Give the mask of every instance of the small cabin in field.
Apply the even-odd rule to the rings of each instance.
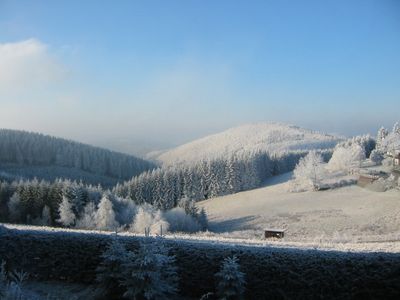
[[[285,230],[283,229],[266,229],[265,232],[265,238],[283,238]]]

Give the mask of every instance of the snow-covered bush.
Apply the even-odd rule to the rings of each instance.
[[[195,232],[200,230],[200,224],[191,216],[187,214],[183,208],[179,207],[178,207],[164,213],[165,218],[169,224],[169,230],[173,232]]]
[[[156,209],[149,205],[142,205],[138,210],[133,222],[130,227],[130,231],[143,234],[148,231],[152,234],[161,234],[168,231],[169,227],[169,223],[163,218],[161,211]]]
[[[113,205],[108,196],[104,195],[101,200],[98,206],[98,208],[95,214],[94,218],[96,226],[96,229],[107,230],[115,230],[117,229],[119,225],[117,221],[115,219],[115,213],[113,209]]]
[[[217,295],[223,299],[242,299],[245,289],[245,274],[240,271],[240,266],[237,257],[233,256],[224,259],[219,272],[214,275],[218,278],[217,291]]]
[[[71,226],[75,224],[76,218],[75,214],[72,210],[72,206],[69,199],[65,196],[64,195],[61,203],[59,207],[59,216],[58,222],[65,226]]]
[[[356,168],[359,168],[361,164],[361,161],[365,159],[365,152],[362,147],[356,144],[354,144],[349,147],[345,148],[346,147],[337,147],[333,153],[332,157],[328,163],[328,169],[335,171],[349,171]]]
[[[178,288],[178,280],[177,269],[175,266],[175,257],[168,255],[168,250],[163,244],[161,240],[153,242],[149,241],[141,242],[139,249],[137,251],[128,253],[127,259],[123,266],[123,271],[124,277],[120,283],[127,290],[123,295],[129,299],[172,299],[177,292]]]
[[[314,190],[318,189],[318,187],[321,181],[326,175],[326,171],[324,166],[323,159],[321,155],[315,151],[310,151],[307,156],[301,159],[297,165],[294,171],[294,183],[297,187],[292,189],[303,190]]]
[[[375,163],[377,164],[381,164],[383,159],[384,159],[383,153],[380,151],[376,149],[375,149],[371,152],[370,156],[370,160]]]

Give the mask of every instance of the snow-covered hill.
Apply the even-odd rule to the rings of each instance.
[[[178,163],[189,163],[201,160],[207,158],[215,158],[222,157],[233,154],[239,154],[243,152],[263,150],[272,153],[280,153],[286,151],[292,151],[316,149],[332,149],[342,138],[305,129],[295,126],[278,123],[257,123],[244,125],[232,128],[222,132],[199,139],[162,153],[154,153],[152,158],[166,165]]]
[[[211,230],[223,236],[243,238],[252,238],[261,237],[265,228],[279,228],[286,229],[285,241],[302,242],[312,242],[317,240],[322,242],[341,243],[357,242],[364,243],[391,241],[400,242],[400,233],[399,229],[400,217],[400,191],[395,189],[384,192],[374,192],[355,185],[324,191],[293,193],[288,192],[289,186],[290,173],[270,178],[267,185],[261,188],[206,200],[198,203],[199,206],[205,208],[210,220]]]

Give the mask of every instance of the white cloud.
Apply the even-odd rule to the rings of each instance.
[[[0,92],[5,93],[12,93],[18,91],[26,91],[30,88],[42,84],[48,83],[61,78],[64,72],[63,68],[49,52],[48,46],[36,39],[29,39],[23,41],[12,43],[0,43]]]

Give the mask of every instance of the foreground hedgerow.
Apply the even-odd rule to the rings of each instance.
[[[238,257],[242,271],[247,275],[245,299],[400,299],[400,254],[376,253],[346,253],[327,251],[232,246],[165,240],[166,245],[171,248],[171,253],[175,255],[180,279],[180,295],[197,298],[206,293],[215,290],[215,274],[224,258],[234,255]],[[101,260],[100,256],[111,239],[110,235],[94,234],[84,234],[73,232],[51,232],[7,229],[0,231],[0,258],[6,260],[9,267],[15,269],[22,269],[36,276],[38,280],[60,280],[90,284],[95,284],[95,271]],[[128,249],[136,249],[143,237],[120,237],[121,241],[126,244]]]

